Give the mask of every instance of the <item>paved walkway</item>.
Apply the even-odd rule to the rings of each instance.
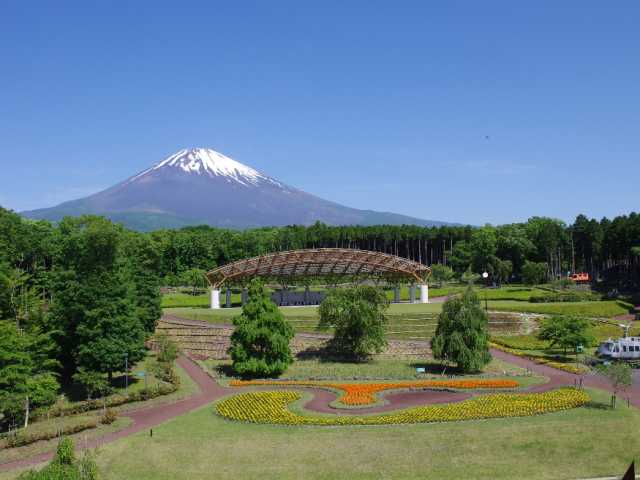
[[[210,403],[219,398],[230,393],[239,393],[239,388],[223,388],[195,363],[182,355],[177,362],[199,387],[200,392],[186,399],[167,405],[159,405],[124,413],[123,416],[131,418],[133,422],[129,427],[88,441],[85,447],[94,448],[144,430],[149,429],[166,421]],[[430,403],[439,403],[464,400],[470,394],[454,392],[439,392],[431,390],[398,392],[385,395],[386,404],[364,409],[335,409],[328,405],[336,399],[335,393],[319,388],[305,388],[306,391],[312,391],[314,396],[305,406],[311,410],[324,413],[357,414],[390,411]],[[526,391],[540,392],[567,385],[573,385],[578,376],[543,365],[492,348],[492,356],[528,369],[535,373],[549,378],[549,382],[531,387]],[[33,465],[50,460],[53,455],[52,451],[16,461],[0,464],[0,472]],[[597,375],[584,375],[583,385],[610,391],[611,387],[605,379]],[[634,406],[640,407],[640,382],[636,382],[623,396],[628,397]],[[275,387],[265,387],[271,389]]]
[[[123,417],[130,417],[133,421],[132,425],[122,430],[86,441],[87,448],[93,448],[153,427],[159,424],[207,404],[229,392],[229,390],[219,386],[216,382],[195,363],[184,357],[180,357],[177,362],[199,387],[200,392],[186,399],[167,405],[159,405],[123,413]],[[0,471],[4,471],[36,464],[50,460],[54,452],[48,452],[24,459],[7,463],[0,464]]]

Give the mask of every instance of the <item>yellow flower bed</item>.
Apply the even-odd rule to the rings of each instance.
[[[521,351],[492,342],[490,342],[490,346],[497,349],[532,361],[535,363],[545,365],[574,374],[580,374],[585,373],[589,370],[584,367],[578,367],[572,364],[568,364],[562,363],[536,356],[527,354]]]
[[[437,405],[430,405],[403,410],[389,414],[366,416],[305,416],[292,412],[287,406],[301,398],[298,392],[288,391],[248,392],[223,400],[216,404],[215,409],[219,415],[232,420],[256,423],[296,425],[321,425],[325,426],[348,425],[374,425],[443,422],[506,417],[516,417],[531,416],[574,408],[584,405],[589,401],[589,397],[584,391],[571,388],[562,388],[548,392],[524,394],[491,394],[456,403]]]
[[[399,389],[431,388],[468,389],[484,389],[515,388],[520,385],[516,380],[508,379],[456,379],[452,380],[429,380],[380,383],[332,383],[312,381],[278,380],[251,380],[247,381],[233,380],[229,384],[236,387],[258,385],[299,386],[337,389],[343,392],[339,400],[342,404],[353,406],[369,405],[375,403],[375,395],[380,392],[388,390]]]

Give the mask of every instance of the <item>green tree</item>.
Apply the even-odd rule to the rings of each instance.
[[[456,243],[453,247],[451,254],[450,262],[453,268],[457,273],[461,274],[471,267],[472,259],[472,250],[469,242],[465,240],[461,240]]]
[[[473,272],[470,265],[465,272],[461,275],[461,281],[466,284],[471,285],[479,281],[481,277],[481,275]]]
[[[124,254],[129,268],[129,276],[132,280],[134,292],[133,298],[136,316],[141,322],[147,334],[152,334],[155,330],[157,322],[162,315],[159,272],[160,266],[160,256],[157,249],[148,236],[129,233],[127,237]]]
[[[616,362],[605,365],[606,364],[598,365],[597,369],[611,384],[613,388],[613,394],[611,398],[611,404],[612,408],[616,408],[617,395],[619,391],[631,386],[633,381],[632,374],[632,368],[627,364],[623,362]]]
[[[233,320],[235,328],[231,338],[229,353],[233,362],[233,369],[242,376],[277,376],[286,370],[293,360],[289,344],[294,335],[294,330],[284,317],[278,308],[271,300],[262,282],[258,279],[253,279],[249,286],[248,299],[242,310],[242,314]]]
[[[320,321],[318,327],[321,331],[334,327],[334,336],[330,345],[340,354],[358,361],[362,361],[372,354],[381,352],[387,344],[385,337],[385,327],[387,323],[385,312],[389,304],[387,297],[382,290],[369,286],[360,286],[350,289],[331,289],[319,307]]]
[[[35,407],[49,405],[55,401],[59,386],[55,372],[58,365],[54,359],[54,346],[48,334],[43,333],[36,329],[31,331],[20,330],[10,321],[0,321],[0,412],[3,423],[24,421],[28,425],[30,409]]]
[[[431,271],[432,273],[430,278],[439,284],[449,281],[453,278],[455,274],[452,268],[445,265],[439,264],[435,264],[431,266]]]
[[[579,346],[589,346],[596,340],[591,333],[591,325],[588,319],[581,317],[577,317],[556,315],[544,320],[537,335],[540,340],[548,341],[550,347],[556,346],[564,350],[565,356],[568,349],[575,352]]]
[[[496,229],[491,226],[485,226],[474,231],[471,238],[470,245],[472,270],[477,273],[481,273],[486,271],[494,277],[497,272],[496,266],[499,259],[496,257],[497,243]]]
[[[498,260],[497,265],[497,270],[496,275],[500,282],[508,283],[510,278],[513,271],[513,265],[511,260]]]
[[[537,262],[525,261],[524,265],[522,268],[522,278],[524,283],[528,285],[535,285],[543,283],[546,277],[547,269],[547,264],[543,262]]]
[[[452,362],[462,371],[466,373],[481,371],[483,367],[491,361],[491,356],[489,350],[488,318],[486,313],[481,306],[478,298],[472,288],[468,287],[461,297],[450,298],[444,303],[442,311],[438,318],[438,322],[435,334],[431,341],[431,347],[435,358]]]
[[[65,218],[60,224],[60,251],[52,282],[53,300],[49,315],[52,326],[60,332],[55,338],[62,348],[60,359],[65,367],[66,374],[70,376],[78,366],[86,370],[107,373],[110,379],[114,371],[123,370],[125,355],[131,365],[143,358],[145,354],[144,342],[146,337],[144,325],[136,313],[135,299],[136,289],[131,277],[131,273],[122,257],[122,229],[104,218],[86,216],[78,218]]]
[[[183,272],[180,276],[180,281],[182,285],[191,287],[193,296],[197,293],[197,289],[206,287],[205,270],[197,268],[192,268]]]
[[[503,261],[510,261],[512,265],[512,272],[519,275],[525,259],[529,258],[536,250],[535,246],[527,236],[527,232],[525,228],[522,224],[509,224],[497,227],[497,251],[496,255]]]

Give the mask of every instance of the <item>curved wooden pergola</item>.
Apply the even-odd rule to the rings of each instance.
[[[226,283],[241,283],[252,278],[275,279],[282,281],[313,277],[341,277],[356,278],[369,277],[397,281],[425,283],[431,272],[429,266],[404,258],[380,252],[353,249],[331,248],[321,248],[319,249],[307,249],[277,252],[234,262],[207,272],[206,277],[212,288],[217,289]]]

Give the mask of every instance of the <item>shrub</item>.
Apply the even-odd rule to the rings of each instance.
[[[105,377],[105,375],[99,372],[85,369],[81,367],[77,371],[73,376],[73,380],[79,384],[85,391],[89,400],[95,396],[100,396],[109,395],[113,390]]]
[[[53,439],[58,437],[61,435],[71,435],[90,429],[96,428],[98,425],[98,419],[89,419],[89,420],[68,426],[65,427],[61,430],[54,429],[42,432],[26,433],[19,431],[14,435],[8,436],[4,443],[5,447],[10,448],[24,446],[40,441]]]
[[[60,441],[57,447],[55,456],[54,458],[54,462],[64,465],[72,465],[75,461],[75,448],[72,440],[67,437],[63,437]]]
[[[331,347],[343,356],[359,361],[366,359],[370,354],[381,352],[386,345],[385,332],[385,326],[387,322],[384,312],[388,308],[389,302],[382,290],[369,286],[360,286],[349,289],[334,289],[329,292],[319,309],[320,319],[317,329],[324,330],[334,327],[334,336],[330,343]]]
[[[613,393],[611,399],[611,406],[615,409],[616,403],[617,395],[620,390],[623,390],[631,386],[633,382],[632,369],[630,365],[622,362],[617,362],[605,365],[603,364],[598,366],[597,369],[602,375],[606,377],[611,384],[613,389]]]
[[[98,470],[93,457],[89,452],[85,453],[82,459],[78,462],[75,458],[74,449],[74,445],[71,439],[65,437],[60,441],[56,454],[50,464],[41,470],[37,471],[31,470],[23,473],[17,478],[20,480],[98,480]]]
[[[150,399],[169,394],[174,392],[178,389],[179,383],[177,375],[175,378],[176,382],[171,384],[164,384],[130,393],[129,395],[114,394],[104,399],[96,399],[78,402],[68,406],[56,405],[46,410],[39,410],[34,414],[34,418],[38,418],[47,417],[52,418],[83,413],[108,407],[115,407],[129,403]]]
[[[107,425],[114,423],[118,416],[118,413],[113,409],[108,407],[100,419],[100,423]]]
[[[170,339],[166,332],[161,332],[156,335],[156,340],[158,347],[157,358],[158,362],[166,363],[170,364],[176,360],[178,353],[178,347],[176,343]]]
[[[598,301],[602,298],[599,295],[588,292],[568,291],[570,292],[552,293],[541,295],[531,296],[529,300],[532,303],[545,303],[568,302]]]

